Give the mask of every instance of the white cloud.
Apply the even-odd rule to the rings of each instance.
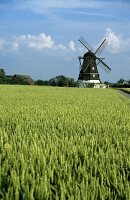
[[[71,15],[72,14],[82,15],[86,16],[84,15],[88,16],[92,16],[103,17],[115,19],[122,19],[120,16],[120,18],[113,15],[107,14],[102,14],[96,11],[97,12],[94,12],[90,11],[92,12],[84,11],[74,10],[70,10]]]
[[[68,45],[69,49],[73,51],[76,51],[75,43],[72,41],[70,41]]]
[[[11,42],[10,49],[14,50],[18,50],[19,48],[19,46],[17,42]]]
[[[92,0],[94,1],[90,0],[92,1],[88,0],[87,1],[77,0],[71,0],[67,1],[61,0],[50,0],[46,1],[40,0],[32,0],[30,1],[22,1],[22,3],[17,5],[19,7],[17,8],[24,9],[29,9],[34,11],[35,12],[40,13],[45,12],[46,9],[53,9],[60,8],[67,9],[84,8],[94,8],[98,9],[102,8],[107,5],[109,4],[105,2],[99,2]]]
[[[66,46],[63,45],[63,44],[59,44],[55,46],[55,49],[67,50]]]
[[[107,28],[106,31],[106,38],[109,43],[109,50],[111,47],[111,51],[114,53],[116,53],[120,50],[122,41],[121,40],[121,36],[117,36],[110,28]]]
[[[5,40],[4,39],[0,39],[0,50],[4,49],[5,45]]]
[[[27,35],[23,35],[16,37],[17,44],[18,42],[21,45],[26,46],[30,48],[33,48],[41,50],[41,49],[48,48],[53,48],[54,46],[54,42],[51,37],[52,36],[48,36],[44,33],[41,33],[37,36],[36,36],[29,34],[26,36]]]
[[[6,51],[4,50],[8,51],[13,50],[18,50],[19,48],[19,46],[17,42],[13,41],[9,41],[4,39],[0,39],[0,50],[2,51]]]
[[[109,27],[108,29],[107,27],[105,36],[108,42],[109,42],[108,47],[109,51],[112,53],[117,53],[121,52],[128,51],[128,49],[130,45],[130,38],[125,38],[125,39],[121,37],[123,36],[119,35],[116,35]]]
[[[22,35],[16,36],[11,39],[8,39],[0,38],[0,50],[4,50],[8,51],[12,50],[14,51],[18,50],[22,48],[28,48],[37,50],[52,49],[64,51],[68,51],[77,52],[77,51],[81,53],[83,50],[82,48],[78,48],[73,41],[69,41],[68,44],[65,45],[61,43],[57,44],[56,43],[50,35],[46,35],[45,33],[40,33],[38,36],[29,34],[27,35]],[[124,38],[120,35],[118,35],[111,30],[113,29],[107,28],[106,30],[105,37],[109,43],[107,48],[109,52],[114,53],[114,54],[117,53],[125,52],[129,51],[130,42],[130,38]]]
[[[37,50],[52,49],[66,51],[76,51],[75,43],[72,41],[69,42],[66,46],[60,43],[59,44],[55,44],[55,43],[51,36],[44,33],[40,33],[38,36],[32,35],[31,34],[25,35],[21,35],[13,37],[12,40],[10,40],[0,39],[0,49],[3,50],[17,50],[21,48],[28,48]]]
[[[10,3],[11,2],[5,3],[7,2],[0,2],[0,9],[12,7],[16,9],[28,9],[38,13],[43,13],[47,11],[45,10],[52,9],[62,8],[65,9],[72,9],[81,8],[86,9],[84,8],[91,9],[101,9],[113,7],[120,7],[118,8],[126,7],[130,7],[130,3],[126,2],[116,1],[115,2],[111,1],[107,1],[91,0],[71,0],[67,1],[61,0],[45,0],[47,1],[39,0],[21,0],[17,1],[14,1]]]
[[[96,9],[94,10],[106,9],[115,7],[121,9],[124,7],[130,7],[130,3],[126,2],[116,1],[108,1],[90,0],[70,0],[66,1],[62,0],[45,0],[47,1],[39,0],[23,0],[17,3],[16,2],[15,8],[18,9],[30,10],[36,13],[43,13],[49,15],[51,15],[51,11],[52,12],[57,9],[78,9]],[[91,13],[93,12],[87,13],[83,12],[80,14],[85,14],[98,16],[114,17],[115,19],[115,16],[107,15],[102,15],[99,13]],[[77,10],[76,12],[78,12]]]

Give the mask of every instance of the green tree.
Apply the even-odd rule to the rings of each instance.
[[[6,82],[5,72],[4,69],[0,69],[0,84],[2,84]]]
[[[37,85],[49,85],[49,81],[45,80],[46,81],[42,80],[38,79],[40,80],[38,80],[34,83]]]
[[[76,87],[76,83],[74,79],[72,78],[68,78],[68,86],[71,87]]]
[[[10,82],[12,84],[25,85],[29,85],[29,84],[24,77],[20,76],[18,76],[13,78],[12,78]]]
[[[122,78],[118,80],[117,83],[118,85],[123,84],[124,80],[123,78]]]
[[[49,84],[53,86],[68,87],[75,87],[76,85],[76,83],[73,78],[69,78],[62,75],[58,75],[60,76],[57,76],[49,80]]]
[[[57,79],[57,86],[63,87],[64,86],[68,86],[67,79],[65,76],[61,75],[62,76],[58,76]]]

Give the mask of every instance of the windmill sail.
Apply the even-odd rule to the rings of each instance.
[[[82,45],[88,49],[89,52],[91,49],[92,53],[94,50],[92,46],[81,36],[79,40],[82,44]]]
[[[98,64],[102,64],[105,68],[106,67],[107,70],[110,71],[111,71],[111,68],[105,63],[104,63],[102,59],[98,57],[95,57],[101,62]]]
[[[99,46],[95,52],[95,56],[97,53],[98,55],[100,51],[100,54],[105,48],[106,47],[108,43],[106,39],[103,40],[103,41]]]

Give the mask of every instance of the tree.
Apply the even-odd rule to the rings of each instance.
[[[122,78],[118,80],[117,83],[118,84],[123,84],[124,80],[123,78]]]
[[[49,80],[50,85],[54,86],[67,87],[75,87],[76,85],[76,83],[73,78],[69,78],[62,75],[58,75],[60,76],[57,76]]]
[[[45,81],[42,80],[38,80],[34,83],[37,85],[44,85],[43,82]]]
[[[10,82],[12,84],[25,85],[29,85],[29,84],[24,77],[20,76],[18,76],[13,78],[12,78]]]
[[[73,78],[68,78],[68,86],[71,87],[76,87],[76,83]]]
[[[0,84],[2,84],[6,82],[5,72],[4,69],[0,69]]]
[[[62,76],[58,76],[57,79],[57,86],[63,87],[64,86],[68,86],[67,82],[67,78],[65,76],[61,75]]]
[[[4,69],[0,69],[0,77],[4,77],[3,78],[5,77],[5,73]]]
[[[45,81],[38,79],[40,80],[38,80],[34,83],[37,85],[49,85],[49,81],[45,80]]]
[[[74,79],[72,78],[66,77],[62,75],[58,75],[60,76],[57,76],[47,81],[48,80],[43,81],[45,80],[38,80],[34,83],[37,85],[48,85],[52,86],[67,87],[76,87],[76,83]]]

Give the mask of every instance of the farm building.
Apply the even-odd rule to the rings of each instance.
[[[5,77],[13,83],[20,84],[26,84],[31,85],[35,85],[35,81],[28,75],[24,75],[16,74],[14,75],[6,75]]]
[[[11,80],[13,80],[17,81],[18,79],[22,79],[27,83],[30,85],[35,85],[35,81],[28,75],[22,75],[16,74],[12,76]]]

